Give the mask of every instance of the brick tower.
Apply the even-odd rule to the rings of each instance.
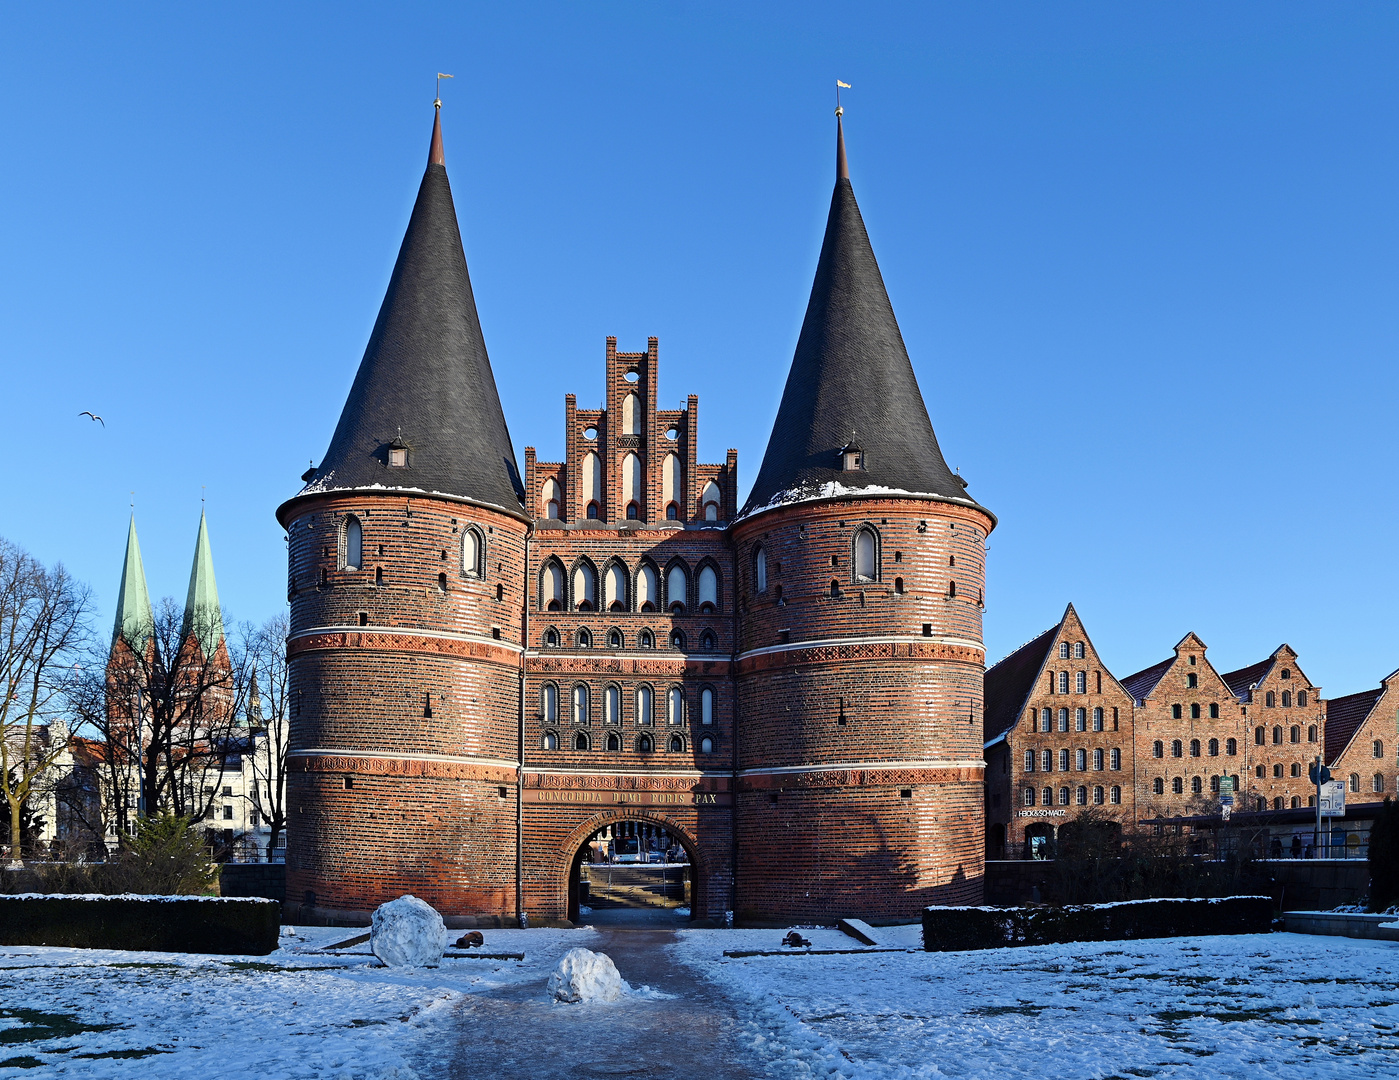
[[[964,482],[949,470],[940,450],[853,193],[837,114],[837,180],[810,300],[770,441],[748,502],[732,530],[740,596],[737,670],[739,717],[737,913],[740,919],[785,918],[859,911],[868,916],[909,916],[925,904],[980,902],[983,870],[982,621],[986,538],[996,518],[967,495]]]
[[[527,526],[514,454],[480,327],[445,166],[437,102],[429,160],[380,312],[325,458],[303,477],[307,485],[277,511],[289,541],[291,723],[287,896],[306,919],[363,913],[407,891],[427,900],[445,915],[515,915],[521,662],[520,620]]]

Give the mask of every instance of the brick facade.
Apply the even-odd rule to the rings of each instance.
[[[1327,703],[1326,755],[1333,779],[1347,782],[1346,803],[1380,802],[1399,793],[1399,671],[1383,679],[1378,689],[1334,699]]]

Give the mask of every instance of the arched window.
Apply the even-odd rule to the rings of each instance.
[[[667,693],[667,719],[669,724],[677,726],[685,724],[685,712],[683,692],[679,687],[672,687]]]
[[[606,741],[606,749],[609,751],[619,751],[621,748],[621,741],[619,735],[615,732],[609,732]]]
[[[654,648],[654,639],[652,633],[649,629],[643,629],[638,636],[638,647],[642,649],[650,649]]]
[[[574,749],[580,751],[585,751],[589,749],[588,736],[586,732],[579,731],[574,734]]]
[[[1116,805],[1121,803],[1121,787],[1116,785],[1115,785],[1110,788],[1110,802],[1115,805]]]
[[[624,639],[622,631],[614,628],[608,633],[608,647],[614,649],[621,649],[624,644]]]
[[[1209,706],[1209,717],[1216,720],[1220,716],[1218,703],[1211,703]]]
[[[1283,668],[1281,672],[1281,678],[1284,680],[1289,680],[1291,677],[1291,671],[1287,668]]]
[[[544,643],[546,647],[558,647],[560,642],[559,631],[555,628],[549,628],[545,631],[544,638]]]
[[[1305,707],[1307,703],[1307,691],[1298,691],[1296,697],[1296,702],[1298,707]]]
[[[1080,707],[1075,709],[1075,731],[1079,732],[1083,732],[1087,730],[1087,712],[1085,708]]]
[[[1192,794],[1198,795],[1202,793],[1202,778],[1198,776],[1192,778],[1191,785]]]
[[[1105,756],[1102,748],[1096,748],[1093,752],[1093,767],[1095,771],[1100,771],[1104,769]]]
[[[344,525],[344,569],[348,571],[358,571],[363,566],[363,534],[361,522],[355,516],[347,516]]]
[[[1087,694],[1087,675],[1085,671],[1080,671],[1075,674],[1075,693],[1080,694]]]
[[[626,518],[629,520],[639,520],[640,516],[640,504],[636,501],[627,502],[626,509]]]
[[[637,740],[637,751],[643,753],[649,753],[653,751],[654,745],[651,735],[643,733]]]
[[[1085,658],[1085,644],[1081,642],[1075,642],[1073,646],[1073,658],[1077,659],[1081,659]]]
[[[1374,758],[1383,758],[1384,754],[1384,745],[1382,740],[1375,740],[1372,745],[1372,753]]]
[[[550,683],[544,685],[541,689],[541,711],[543,719],[546,723],[556,723],[558,715],[558,693],[557,688],[554,684]]]
[[[658,578],[655,568],[648,563],[643,563],[638,571],[636,579],[637,593],[637,601],[636,610],[648,612],[659,610],[659,597]]]
[[[1237,740],[1233,738],[1226,739],[1226,754],[1230,756],[1238,755],[1238,747]]]
[[[613,562],[607,568],[604,579],[605,599],[606,609],[614,611],[627,611],[628,587],[628,575],[624,566],[618,562]]]
[[[712,688],[706,687],[701,691],[700,699],[701,705],[701,725],[711,725],[714,721],[714,692]]]
[[[593,639],[591,631],[586,628],[580,628],[577,634],[577,643],[579,648],[591,648],[593,643]]]
[[[1068,771],[1070,766],[1069,753],[1069,749],[1060,749],[1059,754],[1058,767],[1060,771]]]
[[[700,741],[699,749],[701,754],[711,754],[714,750],[714,739],[709,736],[705,736]]]
[[[564,610],[564,574],[561,565],[555,560],[550,560],[543,569],[541,577],[541,583],[542,605],[545,610],[552,611]]]
[[[589,688],[583,684],[578,684],[573,688],[572,701],[572,718],[574,724],[586,725],[590,724],[590,713],[589,706],[590,702]]]
[[[1040,731],[1046,733],[1050,731],[1052,726],[1052,710],[1049,708],[1044,708],[1041,713],[1040,720]]]
[[[956,581],[950,581],[948,587],[947,595],[949,599],[955,598],[957,594],[956,589]]]
[[[1201,757],[1201,742],[1197,739],[1191,739],[1189,746],[1190,757]]]
[[[1034,772],[1036,767],[1036,758],[1035,751],[1031,749],[1024,750],[1024,772]]]
[[[1299,796],[1293,796],[1290,801],[1290,807],[1293,809],[1299,809],[1301,806],[1301,800]]]
[[[1266,778],[1266,768],[1262,763],[1255,766],[1255,778]]]
[[[600,456],[596,452],[590,451],[583,456],[581,468],[581,499],[586,504],[600,504],[603,497],[602,468]],[[597,517],[597,513],[590,513],[588,517]]]
[[[573,601],[575,610],[582,611],[590,611],[597,610],[596,582],[594,571],[591,565],[586,562],[580,562],[575,568],[573,575]]]
[[[680,516],[679,507],[678,503],[672,502],[666,503],[665,514],[667,520],[679,520]]]
[[[877,539],[874,530],[869,528],[861,528],[855,532],[853,551],[854,579],[858,582],[876,581],[878,577],[877,554]]]
[[[591,501],[587,504],[585,512],[587,519],[595,520],[600,518],[600,504],[596,501]]]
[[[669,746],[670,752],[684,752],[684,741],[682,737],[678,735],[672,735],[669,741]]]
[[[1220,790],[1220,778],[1217,774],[1211,777],[1211,792],[1217,794]]]
[[[1164,757],[1164,744],[1162,740],[1156,740],[1153,744],[1153,757],[1160,758]]]
[[[683,494],[681,458],[676,453],[667,453],[662,460],[661,472],[662,490],[662,503],[667,505],[668,511],[671,505],[675,506],[677,511],[673,516],[668,512],[667,517],[675,520],[680,516],[678,512],[679,502]]]
[[[642,498],[643,487],[641,461],[635,453],[628,452],[624,455],[622,463],[622,501],[628,508],[627,518],[634,518],[640,515],[632,512],[631,507],[638,506]]]
[[[830,583],[829,590],[829,597],[832,599],[838,599],[841,595],[840,587],[838,581],[833,579]]]
[[[559,483],[554,478],[548,478],[543,485],[541,495],[541,500],[543,504],[543,516],[547,519],[557,519],[561,518],[562,498],[562,492]]]
[[[1059,805],[1070,805],[1070,788],[1066,786],[1059,789]]]
[[[1307,731],[1307,739],[1309,743],[1316,743],[1318,740],[1318,729],[1316,725],[1309,725]]]
[[[1069,672],[1060,672],[1058,678],[1060,694],[1069,694]]]
[[[1279,779],[1283,777],[1283,767],[1281,763],[1273,765],[1273,777]]]
[[[653,711],[653,690],[648,686],[641,686],[636,691],[636,723],[640,726],[650,726],[654,724]]]
[[[621,433],[625,435],[642,435],[642,410],[639,396],[633,392],[625,396],[622,403],[622,426]]]
[[[767,558],[764,548],[760,545],[755,548],[754,557],[754,568],[755,592],[761,594],[767,591]]]
[[[716,645],[716,639],[713,633],[706,629],[701,635],[700,644],[700,649],[707,652],[715,650]]]
[[[1349,790],[1353,793],[1360,793],[1360,779],[1359,775],[1354,773],[1349,775]]]
[[[1164,794],[1164,782],[1162,778],[1158,777],[1153,780],[1153,794],[1160,795]]]
[[[669,642],[672,648],[683,650],[686,646],[686,639],[683,631],[677,628],[671,631]]]
[[[1113,748],[1110,753],[1110,768],[1113,770],[1121,770],[1121,752],[1120,748]]]
[[[1068,732],[1069,728],[1069,712],[1067,708],[1061,708],[1058,712],[1058,732]]]
[[[718,595],[718,586],[717,573],[712,565],[706,564],[700,570],[697,576],[697,602],[701,613],[709,613],[717,610]]]
[[[465,577],[482,580],[486,577],[485,545],[483,535],[474,528],[467,528],[462,535],[462,572]]]
[[[688,601],[687,590],[687,576],[683,565],[676,563],[669,568],[666,577],[666,600],[668,609],[673,612],[682,612],[686,609]]]
[[[604,703],[604,723],[610,725],[620,725],[620,688],[615,685],[610,685],[605,688]]]
[[[1272,730],[1272,741],[1274,745],[1281,745],[1283,742],[1283,732],[1281,726],[1274,726]]]
[[[905,591],[905,585],[903,577],[896,577],[894,581],[894,593],[897,595],[902,595]]]
[[[1034,806],[1036,802],[1036,789],[1032,787],[1025,787],[1023,791],[1022,801],[1024,806]]]
[[[558,749],[558,735],[554,732],[547,732],[543,734],[542,747],[545,750],[554,750]]]
[[[1042,750],[1041,763],[1042,771],[1049,772],[1053,770],[1053,751],[1049,749]]]
[[[1270,708],[1275,706],[1276,702],[1276,697],[1275,692],[1269,691],[1265,693],[1265,706]]]
[[[1291,707],[1291,691],[1282,691],[1282,706],[1285,708]]]
[[[1218,738],[1211,738],[1208,742],[1208,752],[1209,756],[1214,757],[1218,756],[1220,747]]]
[[[1301,743],[1301,727],[1298,725],[1293,725],[1290,729],[1289,735],[1291,743]]]
[[[1045,787],[1042,793],[1043,801],[1043,805],[1048,806],[1052,806],[1054,801],[1054,789],[1051,787]]]
[[[1092,730],[1096,732],[1102,732],[1104,729],[1104,713],[1102,707],[1097,707],[1093,709],[1093,726]]]
[[[701,497],[701,509],[703,519],[707,521],[716,521],[720,520],[721,494],[718,485],[711,480],[705,483]]]
[[[1181,777],[1177,777],[1172,779],[1172,792],[1175,794],[1183,794],[1183,781]]]
[[[1386,791],[1385,776],[1381,773],[1375,773],[1373,779],[1373,791],[1378,793]]]
[[[1261,746],[1265,745],[1266,741],[1266,732],[1264,726],[1259,726],[1255,728],[1254,736],[1256,745]]]
[[[1086,771],[1087,767],[1087,752],[1085,748],[1080,748],[1075,751],[1075,769],[1079,771]]]
[[[1172,741],[1171,746],[1171,756],[1174,758],[1179,758],[1183,757],[1183,745],[1181,740],[1177,739]]]
[[[1058,655],[1060,659],[1066,659],[1070,658],[1070,643],[1066,641],[1060,641],[1058,648]]]
[[[1080,806],[1087,805],[1088,800],[1087,795],[1087,790],[1086,786],[1080,786],[1076,788],[1075,797],[1075,803]]]
[[[1102,805],[1104,801],[1104,788],[1101,786],[1095,786],[1093,790],[1093,803],[1096,805]]]

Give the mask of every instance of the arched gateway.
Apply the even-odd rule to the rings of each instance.
[[[577,885],[580,867],[587,857],[589,841],[604,830],[632,825],[663,830],[683,848],[689,863],[691,875],[691,909],[694,914],[708,911],[708,893],[711,877],[703,849],[694,836],[677,819],[665,814],[633,809],[624,809],[595,814],[577,826],[560,847],[551,874],[555,902],[569,920],[579,919],[579,901]]]

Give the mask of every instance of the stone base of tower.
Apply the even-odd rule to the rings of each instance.
[[[292,773],[288,778],[286,918],[305,922],[364,923],[379,905],[407,893],[423,899],[450,921],[500,920],[513,924],[515,917],[515,788],[513,783],[488,779],[418,776],[407,777],[321,771]]]
[[[796,919],[828,921],[838,917],[916,919],[924,906],[980,904],[983,898],[984,851],[981,779],[940,783],[862,783],[808,789],[771,782],[777,778],[759,777],[760,785],[744,780],[737,797],[737,825],[740,837],[735,918],[739,925]]]

